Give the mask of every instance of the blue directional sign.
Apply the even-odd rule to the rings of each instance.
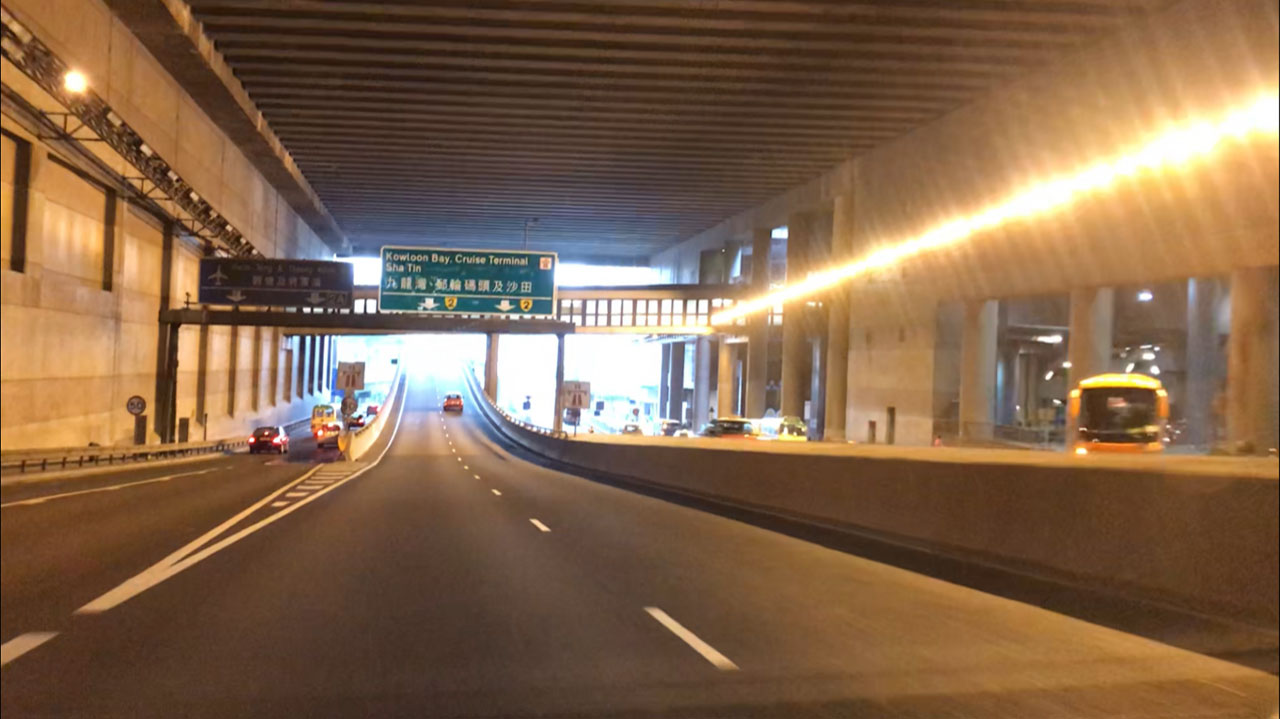
[[[279,307],[351,308],[354,282],[352,264],[343,262],[297,260],[215,258],[201,258],[198,302],[206,304]]]
[[[385,246],[381,248],[382,279],[380,285],[379,310],[395,312],[504,315],[550,317],[554,315],[556,294],[555,277],[557,254],[550,252],[480,250]]]

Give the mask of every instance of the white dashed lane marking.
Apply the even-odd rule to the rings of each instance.
[[[497,489],[491,489],[491,492],[496,496],[500,496],[503,494]]]

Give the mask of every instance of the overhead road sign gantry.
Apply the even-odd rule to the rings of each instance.
[[[201,304],[277,307],[305,307],[335,309],[351,309],[354,288],[354,273],[351,263],[326,261],[267,259],[201,258],[198,300]]]
[[[391,312],[503,315],[554,317],[556,304],[555,274],[557,255],[552,252],[512,251],[385,246],[381,250],[382,279],[379,289],[379,310]]]

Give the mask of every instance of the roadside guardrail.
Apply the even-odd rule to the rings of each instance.
[[[468,382],[472,387],[477,395],[493,410],[499,414],[507,421],[528,431],[547,437],[559,439],[568,439],[569,435],[562,431],[557,432],[546,428],[523,421],[513,416],[501,407],[484,392],[480,379],[476,375],[476,367],[472,364],[468,364],[466,373]]]
[[[0,472],[7,474],[32,474],[47,471],[106,466],[124,465],[212,453],[232,451],[247,445],[247,436],[236,438],[183,443],[122,446],[88,446],[5,451],[0,454]],[[286,430],[293,430],[308,423],[309,419],[305,418],[285,424]]]

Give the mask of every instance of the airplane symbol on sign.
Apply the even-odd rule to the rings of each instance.
[[[215,286],[221,286],[224,280],[228,279],[228,276],[223,273],[220,267],[209,277],[209,280],[214,282]]]

